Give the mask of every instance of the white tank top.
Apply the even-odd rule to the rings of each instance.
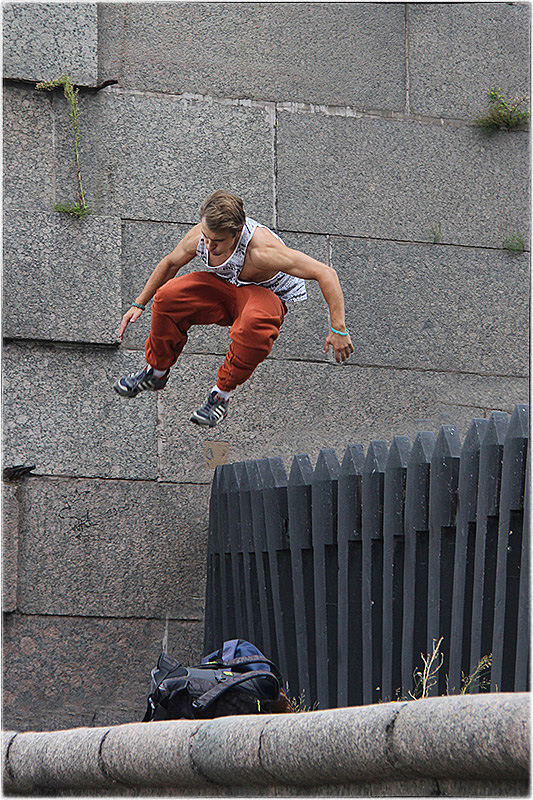
[[[308,299],[304,280],[287,274],[280,271],[269,280],[262,282],[240,281],[239,276],[243,267],[248,245],[257,227],[267,227],[250,218],[246,217],[241,235],[234,251],[222,265],[214,267],[209,264],[209,254],[206,248],[203,235],[200,240],[196,252],[208,270],[215,273],[220,277],[237,286],[252,284],[262,286],[271,290],[285,303],[293,303]],[[280,237],[272,231],[269,231],[281,241]]]

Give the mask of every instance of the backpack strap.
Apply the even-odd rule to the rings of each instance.
[[[282,680],[282,675],[276,664],[263,656],[264,657],[255,657],[243,656],[225,662],[225,665],[230,667],[237,666],[243,666],[251,664],[266,664],[271,667],[271,672],[278,680]],[[258,673],[260,670],[251,670],[252,674],[254,672]]]
[[[277,691],[279,692],[280,686],[277,677],[270,672],[264,671],[254,670],[239,675],[235,675],[217,684],[192,702],[192,708],[201,712],[205,711],[220,695],[232,688],[249,680],[257,678],[269,678],[275,682]]]
[[[271,673],[275,675],[279,680],[282,680],[282,675],[275,663],[263,656],[243,656],[225,661],[219,658],[206,663],[202,663],[193,667],[199,669],[212,669],[218,667],[222,667],[245,666],[251,664],[261,664],[271,666]],[[251,670],[251,672],[257,674],[260,670]]]

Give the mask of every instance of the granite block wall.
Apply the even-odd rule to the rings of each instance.
[[[205,458],[205,445],[214,442],[228,446],[228,461],[281,456],[288,470],[294,454],[307,452],[314,463],[321,448],[334,447],[341,458],[347,444],[432,430],[453,422],[463,437],[472,419],[528,401],[529,127],[486,135],[472,124],[494,85],[510,96],[529,92],[530,5],[523,3],[10,3],[4,3],[4,174],[3,393],[4,466],[36,465],[31,476],[3,484],[4,724],[18,730],[113,724],[141,719],[150,676],[164,636],[175,655],[189,662],[201,658],[209,488],[213,473]],[[317,285],[308,285],[309,301],[290,310],[271,356],[237,392],[223,426],[206,432],[189,424],[189,415],[212,385],[229,341],[226,328],[195,328],[164,392],[127,401],[112,392],[114,379],[141,366],[150,310],[117,341],[119,320],[154,268],[196,221],[199,202],[216,187],[243,195],[248,214],[275,229],[287,243],[336,268],[343,287],[355,354],[341,367],[321,351],[330,319]],[[54,203],[76,200],[76,176],[71,125],[63,93],[37,91],[35,83],[67,73],[80,89],[80,162],[90,217],[78,220],[51,211]],[[525,252],[506,250],[503,239],[516,231],[525,238]],[[184,271],[201,268],[196,258]]]

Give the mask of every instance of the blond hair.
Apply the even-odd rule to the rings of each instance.
[[[201,219],[205,219],[205,223],[211,231],[216,232],[228,231],[234,235],[240,231],[245,223],[245,213],[242,199],[224,190],[217,190],[204,200],[199,210]]]

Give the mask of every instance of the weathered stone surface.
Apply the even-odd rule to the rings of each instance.
[[[473,127],[457,127],[394,120],[359,118],[281,111],[278,116],[278,193],[279,225],[283,229],[399,240],[432,241],[431,229],[441,223],[441,243],[500,247],[507,231],[519,229],[527,240],[530,219],[528,195],[524,188],[529,167],[528,132],[517,132],[504,136],[490,137]]]
[[[97,44],[97,2],[69,3],[36,2],[24,3],[5,3],[3,10],[3,43],[4,77],[30,81],[52,80],[67,73],[75,85],[96,86],[98,65]]]
[[[95,726],[114,725],[142,720],[146,709],[146,698],[150,690],[150,671],[156,664],[167,628],[169,652],[185,664],[198,663],[203,655],[203,625],[199,622],[158,619],[139,619],[6,615],[3,628],[4,643],[3,726],[15,730],[51,730],[76,727],[80,725]]]
[[[199,206],[205,197],[217,188],[224,188],[246,198],[249,215],[268,224],[273,220],[273,125],[271,109],[245,102],[211,102],[184,97],[129,92],[111,87],[80,98],[80,111],[83,128],[80,146],[80,160],[87,203],[98,214],[134,219],[194,224],[197,220]],[[72,140],[71,123],[57,97],[56,119],[57,131],[57,190],[75,185],[75,174],[72,165]]]
[[[270,717],[267,724],[264,718],[247,719],[241,727],[231,718],[221,718],[200,729],[194,738],[191,756],[203,775],[220,784],[247,783],[268,784],[273,782],[311,785],[340,779],[344,781],[363,777],[368,780],[382,775],[387,754],[387,730],[398,710],[386,704],[359,709],[355,716],[352,708],[293,715],[290,720],[284,715]]]
[[[152,484],[144,481],[103,481],[55,478],[32,480],[25,489],[20,548],[20,610],[24,613],[126,617],[164,617],[201,620],[204,610],[206,545],[207,539],[208,493],[204,486]]]
[[[76,346],[12,344],[5,345],[3,352],[4,372],[3,390],[4,394],[4,459],[7,464],[36,464],[35,474],[138,479],[157,479],[156,416],[156,397],[150,392],[132,401],[119,397],[111,387],[117,377],[136,371],[144,362],[137,353],[121,353],[114,349],[86,351]]]
[[[203,3],[168,3],[118,4],[124,11],[124,21],[110,4],[104,3],[99,31],[105,30],[105,46],[102,62],[106,76],[116,73],[116,52],[123,52],[121,85],[137,89],[158,89],[167,92],[191,92],[214,96],[322,103],[402,110],[404,106],[405,81],[404,72],[405,23],[403,6],[383,3],[342,4],[258,3],[227,4],[224,8]]]
[[[358,364],[379,365],[524,376],[528,375],[528,305],[524,295],[529,273],[528,253],[516,254],[500,250],[447,247],[438,245],[402,244],[332,237],[332,264],[338,271],[345,295],[347,323],[355,349],[352,359]]]
[[[121,233],[120,220],[98,217],[79,220],[64,214],[14,211],[4,214],[4,336],[15,338],[112,343],[116,341],[116,336],[110,325],[110,320],[118,318],[120,310],[120,251]]]
[[[264,734],[273,718],[257,717],[241,717],[242,725],[235,725],[235,717],[218,718],[210,724],[199,729],[191,744],[191,758],[201,773],[217,784],[267,784],[272,782],[272,776],[263,766],[263,762],[258,756]],[[230,752],[235,755],[231,758],[227,758]]]
[[[295,715],[290,728],[281,721],[281,716],[273,719],[266,729],[261,742],[261,761],[265,769],[280,781],[312,784],[318,781],[334,781],[342,768],[343,781],[364,779],[371,780],[384,776],[389,755],[388,744],[388,732],[399,710],[397,704],[384,704],[377,706],[360,707],[355,714],[354,709],[350,708]]]
[[[409,68],[410,80],[409,92],[412,110],[426,114],[471,119],[486,109],[489,89],[501,88],[508,97],[528,95],[529,85],[531,7],[525,3],[466,3],[408,3]]]
[[[13,208],[23,209],[31,220],[32,213],[30,209],[49,211],[54,204],[54,116],[51,98],[46,93],[30,89],[23,89],[4,86],[3,109],[4,137],[3,141],[4,187],[3,202],[5,211]]]
[[[124,28],[126,24],[126,17],[127,3],[122,2],[98,2],[98,80],[99,86],[108,80],[117,81],[121,80],[122,71],[122,48]]]
[[[361,443],[366,447],[371,439],[385,439],[390,442],[394,434],[409,435],[413,441],[419,430],[438,432],[442,424],[457,424],[460,436],[465,436],[473,417],[488,414],[490,410],[512,410],[516,402],[523,402],[528,394],[528,380],[382,368],[361,368],[352,364],[336,365],[332,355],[314,363],[283,360],[272,354],[234,394],[226,420],[214,429],[203,429],[188,422],[191,411],[197,407],[214,384],[221,357],[202,355],[187,356],[184,352],[173,369],[166,388],[159,396],[161,475],[163,480],[211,482],[213,473],[205,467],[203,444],[204,439],[229,442],[228,462],[280,456],[288,469],[296,453],[308,453],[314,462],[321,448],[332,447],[340,457],[349,443]]]
[[[495,777],[504,778],[527,778],[529,771],[529,745],[530,703],[526,694],[494,694],[434,698],[429,705],[426,700],[402,706],[393,729],[392,747],[399,768],[427,776],[463,778]]]
[[[178,726],[172,721],[155,722],[149,725],[133,724],[111,729],[102,747],[101,755],[106,774],[129,785],[159,787],[174,785],[213,786],[208,778],[203,779],[190,753],[193,739],[198,730],[210,723],[203,721],[182,720]]]
[[[92,729],[81,728],[56,732],[33,732],[26,736],[17,736],[11,744],[9,752],[9,765],[13,782],[19,790],[31,793],[37,789],[46,790],[63,786],[67,783],[77,788],[96,788],[101,785],[112,786],[112,782],[102,773],[99,754],[102,739],[106,729]]]
[[[20,515],[20,510],[16,486],[3,482],[2,487],[2,608],[4,612],[14,611],[17,607],[18,559]]]

